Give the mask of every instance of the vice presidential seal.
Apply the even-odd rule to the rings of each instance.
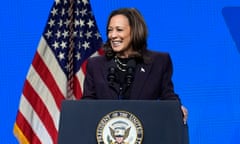
[[[137,117],[129,112],[125,111],[113,111],[102,118],[100,122],[98,124],[96,132],[96,136],[98,144],[141,144],[143,139],[143,128],[141,123]]]

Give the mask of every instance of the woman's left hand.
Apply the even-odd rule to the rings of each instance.
[[[187,108],[182,105],[181,108],[181,109],[183,113],[183,120],[184,124],[187,124],[188,115],[188,111]]]

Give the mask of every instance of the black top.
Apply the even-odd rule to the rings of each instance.
[[[116,91],[118,91],[119,99],[129,99],[130,95],[131,88],[133,79],[134,79],[135,65],[128,64],[131,62],[129,61],[134,61],[134,63],[136,63],[134,58],[121,58],[115,57],[114,60],[114,62],[116,66],[116,79],[115,84],[117,88]],[[131,67],[133,71],[134,72],[129,71],[129,67]]]

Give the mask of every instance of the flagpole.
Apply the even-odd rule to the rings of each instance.
[[[73,15],[74,9],[74,0],[70,0],[70,6],[68,12],[70,19],[69,29],[70,33],[69,42],[68,61],[68,72],[67,79],[68,77],[67,90],[67,95],[66,99],[71,100],[75,99],[74,98],[73,93],[73,85],[74,81],[73,74],[74,73],[73,66],[74,66],[73,62],[73,58],[74,44],[75,46],[74,41],[74,13]]]

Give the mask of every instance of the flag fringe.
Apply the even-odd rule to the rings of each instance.
[[[18,140],[19,143],[22,144],[29,144],[29,142],[21,130],[15,122],[13,132],[15,136]]]

